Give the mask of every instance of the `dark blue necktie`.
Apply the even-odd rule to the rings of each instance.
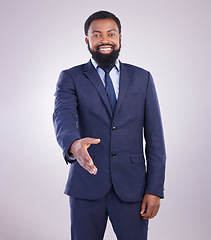
[[[105,74],[105,79],[104,77],[105,83],[105,87],[110,103],[112,110],[113,115],[115,110],[116,104],[116,98],[114,89],[112,81],[109,74],[112,68],[101,68],[104,70]]]

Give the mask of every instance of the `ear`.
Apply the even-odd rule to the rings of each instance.
[[[88,37],[85,37],[85,41],[88,46]]]
[[[121,43],[122,38],[122,34],[120,34],[119,36],[119,40]]]

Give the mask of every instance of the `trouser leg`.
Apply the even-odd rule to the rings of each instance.
[[[107,216],[106,201],[106,197],[103,198],[98,200],[89,200],[70,197],[71,222],[71,240],[102,240],[104,235],[107,222],[108,214]]]
[[[113,190],[109,192],[108,197],[108,214],[113,227],[113,228],[118,240],[147,240],[148,222],[148,220],[144,220],[141,216],[140,214],[141,208],[141,201],[137,202],[125,202],[120,199],[117,195],[114,190]]]

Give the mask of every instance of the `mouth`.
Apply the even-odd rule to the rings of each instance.
[[[101,45],[97,47],[98,51],[103,54],[110,54],[113,50],[114,47],[111,45]]]

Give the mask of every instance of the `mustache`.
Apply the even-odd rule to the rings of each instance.
[[[102,46],[111,46],[113,48],[116,46],[113,44],[101,44],[97,46],[97,50],[98,49]]]

